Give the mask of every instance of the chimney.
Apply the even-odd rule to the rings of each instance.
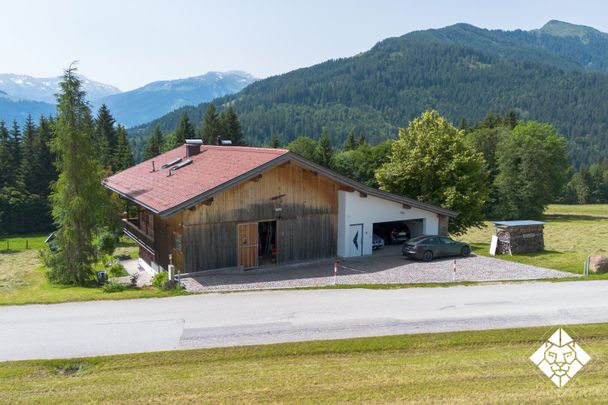
[[[199,154],[201,150],[201,146],[204,142],[200,139],[186,139],[185,143],[186,147],[186,156],[189,157]]]

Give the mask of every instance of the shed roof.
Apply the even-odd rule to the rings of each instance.
[[[349,186],[356,190],[364,193],[451,217],[456,217],[458,213],[448,209],[369,187],[364,185],[290,152],[284,149],[204,145],[200,153],[186,158],[186,148],[182,146],[108,177],[103,183],[107,188],[163,217],[168,217],[183,209],[188,208],[242,182],[250,179],[270,169],[286,163],[293,162],[324,175],[338,183]],[[192,163],[172,172],[169,177],[169,168],[161,169],[162,165],[179,158],[191,159]],[[155,171],[152,170],[154,160]]]
[[[522,226],[543,225],[545,224],[545,222],[530,220],[515,220],[511,221],[497,221],[493,223],[497,226],[515,227]]]

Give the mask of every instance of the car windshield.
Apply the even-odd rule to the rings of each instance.
[[[408,240],[408,243],[417,243],[424,240],[428,238],[428,236],[417,236]]]

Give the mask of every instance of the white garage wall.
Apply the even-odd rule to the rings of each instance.
[[[348,242],[347,237],[349,230],[350,224],[363,224],[363,255],[372,254],[372,246],[373,224],[375,223],[406,220],[411,219],[423,219],[423,228],[422,232],[425,234],[438,234],[439,228],[439,224],[437,214],[417,208],[413,207],[409,209],[403,208],[402,204],[386,200],[373,196],[361,197],[359,192],[354,192],[338,191],[339,206],[338,221],[338,245],[337,252],[339,257],[348,257]]]

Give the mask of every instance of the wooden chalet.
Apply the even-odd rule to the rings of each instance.
[[[230,267],[247,269],[259,266],[340,256],[347,257],[371,254],[374,224],[398,221],[409,224],[412,234],[447,234],[448,219],[457,215],[453,211],[368,187],[283,149],[205,145],[194,141],[104,179],[105,186],[125,199],[131,205],[124,220],[124,232],[139,244],[139,263],[150,272],[166,270],[171,262],[180,273]]]

